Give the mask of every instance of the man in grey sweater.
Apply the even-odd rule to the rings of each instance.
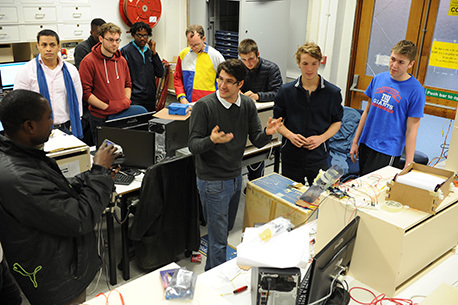
[[[194,154],[198,188],[208,229],[209,242],[205,270],[208,270],[226,261],[226,249],[228,232],[232,229],[234,224],[240,197],[242,180],[241,175],[241,164],[247,138],[257,147],[262,147],[271,141],[271,137],[282,124],[281,118],[274,120],[270,118],[264,131],[262,127],[255,106],[250,98],[239,93],[247,73],[244,63],[237,59],[230,59],[218,65],[218,88],[216,92],[202,98],[194,105],[190,121],[189,149]]]

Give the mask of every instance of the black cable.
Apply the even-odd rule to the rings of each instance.
[[[124,222],[128,219],[130,212],[131,205],[130,207],[130,204],[127,208],[127,212],[125,218],[121,220],[120,221],[116,213],[113,208],[113,210],[112,213],[115,219],[120,225],[124,224]]]

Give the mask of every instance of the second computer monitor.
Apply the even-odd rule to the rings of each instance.
[[[155,163],[155,134],[147,131],[128,129],[123,129],[103,126],[99,126],[97,129],[97,149],[102,144],[105,139],[108,139],[122,147],[125,158],[125,160],[121,165],[138,168],[146,168]]]

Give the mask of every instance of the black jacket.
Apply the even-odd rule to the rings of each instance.
[[[156,84],[156,77],[161,78],[164,74],[164,70],[161,59],[158,54],[154,55],[148,46],[147,48],[144,59],[139,50],[134,44],[134,42],[131,42],[121,49],[121,53],[128,63],[132,84],[132,90],[131,99],[133,104],[145,106],[149,111],[153,111],[155,109],[156,99],[156,93],[157,89]]]
[[[97,44],[98,42],[91,36],[88,37],[88,38],[79,44],[75,47],[74,56],[74,64],[77,69],[79,69],[79,66],[82,60],[85,56],[91,52],[93,46]]]
[[[66,304],[81,294],[91,282],[102,264],[97,252],[94,227],[109,202],[113,187],[113,182],[108,169],[94,164],[92,169],[77,176],[69,182],[62,174],[54,160],[47,157],[43,151],[22,146],[0,135],[0,238],[7,261],[13,275],[31,304]]]
[[[168,161],[164,161],[149,167],[142,182],[140,199],[129,234],[130,238],[135,241],[136,258],[139,266],[144,269],[151,270],[174,261],[178,255],[187,250],[198,250],[200,243],[199,218],[199,201],[193,160],[192,155]]]

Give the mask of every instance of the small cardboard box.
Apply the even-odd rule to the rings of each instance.
[[[247,185],[244,216],[243,230],[247,227],[252,227],[259,223],[263,224],[281,216],[290,220],[295,227],[303,224],[307,221],[311,221],[316,218],[310,216],[314,211],[295,205],[295,201],[303,194],[305,190],[301,190],[294,188],[296,182],[277,173],[273,173],[249,182]]]
[[[455,175],[455,173],[451,171],[435,168],[419,164],[413,163],[406,168],[394,177],[393,181],[388,183],[387,200],[392,200],[397,201],[404,205],[407,205],[413,208],[432,214],[434,214],[437,207],[448,194]],[[445,179],[445,181],[433,189],[435,190],[428,190],[398,182],[396,181],[398,177],[406,174],[412,171],[416,171],[436,176]]]

